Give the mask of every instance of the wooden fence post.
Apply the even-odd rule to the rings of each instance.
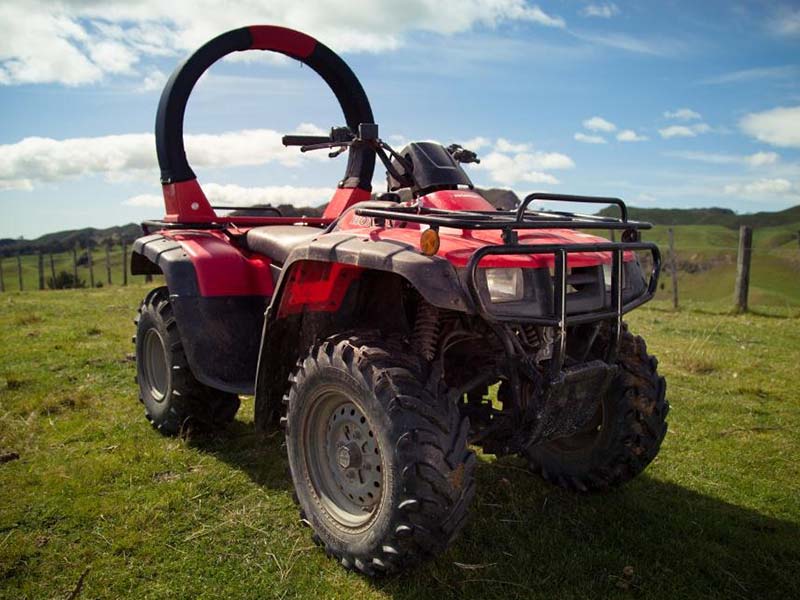
[[[669,228],[668,233],[670,256],[670,267],[672,283],[672,303],[674,309],[678,309],[679,305],[677,267],[677,262],[674,244],[674,232],[673,228]]]
[[[3,269],[3,259],[1,255],[0,258],[0,293],[5,292],[4,278]]]
[[[109,239],[106,243],[106,262],[107,280],[107,284],[110,285],[112,284],[111,263],[111,240]]]
[[[91,242],[89,239],[86,246],[87,250],[87,256],[89,273],[90,285],[91,289],[95,287],[95,283],[93,269],[93,263]]]
[[[736,311],[745,313],[748,309],[748,299],[752,246],[752,228],[748,226],[740,226],[740,232],[737,262],[737,272],[735,292],[736,304]]]
[[[52,253],[49,254],[50,264],[50,269],[54,288],[55,290],[56,277],[56,273],[55,269],[54,258]]]
[[[38,256],[38,281],[39,291],[44,290],[45,286],[44,267],[44,257],[42,251],[39,251]]]
[[[73,272],[74,280],[73,287],[78,287],[78,268],[77,247],[77,243],[72,247],[73,263]]]
[[[122,285],[126,287],[128,282],[127,261],[127,246],[125,240],[121,240],[122,252],[122,271],[123,281]]]
[[[18,276],[19,290],[22,291],[24,290],[21,259],[21,255],[18,251],[17,258],[17,266]]]

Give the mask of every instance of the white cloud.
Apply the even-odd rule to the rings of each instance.
[[[734,71],[704,79],[699,83],[710,85],[714,85],[755,81],[766,79],[783,79],[796,78],[800,69],[795,65],[787,65],[783,66],[753,68]]]
[[[575,140],[583,143],[594,144],[603,144],[607,143],[605,139],[601,136],[595,135],[589,135],[579,132],[573,135]]]
[[[299,9],[296,0],[247,1],[233,7],[215,0],[139,0],[65,0],[56,3],[45,0],[30,0],[26,2],[5,2],[0,5],[0,84],[41,83],[53,82],[71,85],[95,83],[108,74],[130,73],[134,65],[145,57],[184,54],[224,31],[239,27],[244,23],[277,23],[309,33],[340,52],[378,52],[402,47],[409,32],[424,31],[445,35],[464,33],[477,26],[495,27],[508,22],[527,22],[549,27],[565,28],[564,20],[522,0],[463,0],[456,2],[429,0],[402,3],[391,0],[331,4],[328,0],[305,0]]]
[[[758,113],[752,113],[745,116],[739,123],[740,127],[744,132],[760,141],[776,146],[800,148],[800,106],[794,107],[780,107]]]
[[[795,37],[800,36],[800,9],[794,9],[786,7],[777,12],[770,20],[767,27],[774,33],[781,36],[790,37]]]
[[[647,141],[649,138],[646,136],[638,134],[634,130],[626,129],[617,134],[617,140],[623,142],[636,142]]]
[[[508,141],[504,138],[498,138],[495,145],[495,151],[503,153],[520,153],[528,151],[530,148],[530,144],[520,143],[516,144]]]
[[[758,152],[748,155],[741,155],[685,151],[687,152],[670,152],[666,154],[669,156],[694,161],[720,165],[729,164],[736,164],[756,168],[775,164],[779,161],[780,157],[777,153],[771,152]]]
[[[599,116],[595,116],[583,121],[583,126],[590,131],[612,132],[616,130],[616,125]]]
[[[208,183],[203,185],[203,190],[212,204],[222,206],[251,206],[259,204],[269,204],[273,205],[288,204],[301,207],[313,207],[322,205],[329,201],[335,189],[328,187],[302,187],[288,186],[245,187],[233,184]],[[163,196],[155,194],[140,194],[123,201],[124,205],[140,207],[157,208],[163,207]]]
[[[478,136],[471,139],[462,142],[458,142],[462,147],[472,151],[477,151],[481,149],[492,145],[491,139],[482,136]],[[405,138],[403,138],[403,143],[397,145],[405,145]],[[389,137],[395,137],[394,135]]]
[[[698,120],[703,117],[697,112],[688,108],[681,108],[674,111],[665,111],[663,114],[664,117],[670,119],[682,120],[686,121],[691,120]]]
[[[558,179],[545,171],[569,169],[575,166],[573,160],[565,154],[550,152],[532,151],[530,144],[517,144],[501,138],[495,141],[494,150],[486,156],[481,158],[481,163],[472,167],[477,170],[487,171],[492,181],[501,185],[510,186],[519,183],[531,183],[555,185],[560,183]]]
[[[619,14],[620,11],[617,5],[613,3],[598,3],[596,4],[589,4],[582,9],[580,14],[586,17],[606,18],[610,18]]]
[[[711,130],[710,126],[705,123],[700,123],[692,125],[674,125],[658,130],[662,138],[667,139],[679,137],[695,137],[700,134],[706,133]]]
[[[0,189],[31,189],[38,183],[55,181],[96,174],[104,175],[110,181],[148,176],[157,177],[157,166],[153,134],[141,133],[61,140],[39,137],[28,137],[14,144],[0,145]],[[325,154],[301,154],[297,148],[285,148],[281,142],[282,133],[265,129],[252,129],[213,134],[186,135],[185,142],[190,163],[196,167],[220,167],[264,164],[272,161],[288,167],[298,166],[304,160],[327,160]],[[300,133],[319,134],[323,130],[307,122],[297,128]]]
[[[167,80],[167,75],[159,69],[154,69],[145,76],[139,88],[139,91],[144,92],[156,91],[162,89]]]
[[[724,186],[723,190],[724,194],[758,198],[766,196],[786,196],[793,192],[794,188],[790,181],[782,178],[777,178],[773,179],[760,179],[745,183],[737,183]]]

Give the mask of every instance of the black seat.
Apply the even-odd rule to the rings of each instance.
[[[246,240],[248,248],[253,251],[264,255],[281,264],[285,262],[292,249],[303,242],[311,239],[321,234],[324,230],[323,228],[295,225],[274,225],[257,227],[247,231]]]

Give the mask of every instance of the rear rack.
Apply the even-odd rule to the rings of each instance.
[[[426,224],[435,229],[442,227],[477,230],[502,230],[503,241],[507,244],[516,244],[518,240],[517,229],[588,229],[623,230],[623,241],[634,242],[640,239],[639,231],[649,229],[653,226],[649,223],[628,220],[628,212],[625,204],[620,198],[584,196],[544,193],[532,193],[525,197],[516,210],[508,211],[453,211],[417,206],[399,206],[389,209],[367,208],[356,208],[355,215],[375,218]],[[534,201],[591,203],[592,204],[614,204],[620,209],[620,218],[609,217],[561,211],[530,211],[526,208]]]
[[[607,320],[612,321],[612,332],[607,359],[611,364],[616,360],[622,328],[622,315],[648,301],[655,295],[661,268],[661,256],[657,244],[640,242],[640,231],[652,228],[650,223],[628,220],[628,211],[624,202],[618,198],[539,193],[533,193],[525,197],[515,211],[452,211],[416,206],[400,206],[390,209],[356,208],[355,213],[360,216],[426,224],[435,229],[442,227],[479,230],[501,230],[504,244],[482,247],[472,254],[466,268],[466,283],[476,312],[489,322],[516,320],[555,328],[555,337],[550,365],[552,378],[556,378],[561,371],[566,356],[567,326]],[[516,255],[521,254],[554,254],[553,293],[553,315],[506,318],[493,314],[482,298],[477,281],[479,262],[488,255]],[[569,253],[611,252],[611,309],[567,315],[567,258]],[[589,229],[622,230],[622,242],[612,242],[577,244],[519,244],[517,229]],[[623,264],[625,251],[646,250],[652,254],[653,267],[647,288],[643,293],[627,302],[623,302]],[[619,207],[620,218],[558,211],[548,212],[526,210],[533,201],[566,202],[612,205]]]

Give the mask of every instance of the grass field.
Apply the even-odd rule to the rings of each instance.
[[[280,436],[259,437],[253,431],[251,402],[245,401],[236,422],[223,434],[186,440],[163,438],[145,422],[133,379],[131,319],[144,286],[83,291],[7,293],[0,296],[0,453],[17,452],[20,458],[0,464],[0,598],[68,598],[84,575],[79,598],[470,598],[800,598],[800,399],[797,392],[797,366],[800,362],[800,321],[796,318],[752,315],[734,316],[710,309],[670,312],[662,302],[631,314],[631,327],[646,337],[668,380],[670,430],[660,455],[643,476],[622,489],[599,495],[575,495],[554,489],[527,473],[519,461],[481,456],[472,520],[453,548],[429,565],[405,575],[373,582],[345,572],[314,546],[293,505]]]

